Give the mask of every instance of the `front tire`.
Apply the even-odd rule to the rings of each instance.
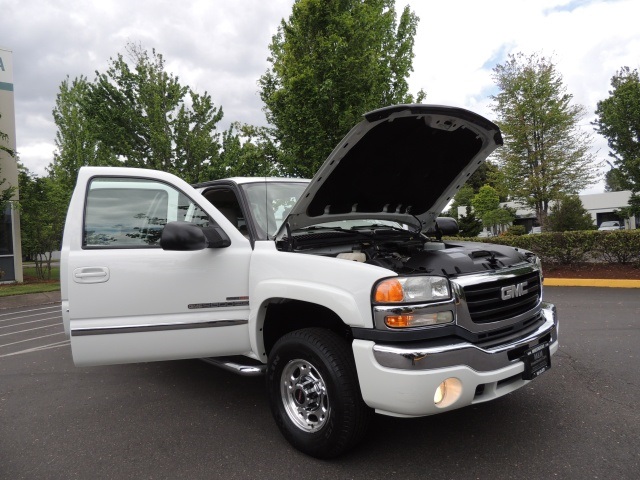
[[[292,332],[282,337],[275,345],[269,357],[267,376],[267,390],[272,413],[282,434],[296,448],[305,453],[318,458],[329,458],[337,456],[354,447],[364,437],[371,417],[371,411],[362,400],[354,360],[348,343],[332,331],[318,328],[310,328]]]

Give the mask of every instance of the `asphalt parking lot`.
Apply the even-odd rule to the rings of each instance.
[[[270,416],[261,378],[242,378],[196,360],[84,368],[74,367],[57,305],[43,305],[0,310],[0,479],[126,478],[325,479],[431,478],[436,479],[537,479],[548,478],[637,479],[640,465],[640,289],[546,287],[546,299],[557,304],[561,321],[561,346],[551,370],[522,389],[496,401],[431,417],[410,420],[377,416],[367,440],[354,452],[329,462],[316,460],[293,450],[280,435]]]
[[[69,348],[69,342],[64,333],[62,325],[62,317],[59,304],[51,304],[47,305],[39,305],[17,308],[0,310],[0,359],[31,353],[37,351],[64,347]]]

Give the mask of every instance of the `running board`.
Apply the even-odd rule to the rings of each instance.
[[[242,357],[210,357],[200,359],[205,362],[231,372],[244,376],[262,376],[266,371],[266,365],[258,363],[249,365],[240,363],[233,361]]]

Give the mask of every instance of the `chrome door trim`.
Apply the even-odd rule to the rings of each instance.
[[[104,327],[93,327],[71,328],[71,334],[72,337],[84,336],[127,333],[138,333],[158,331],[184,330],[188,329],[207,328],[235,326],[248,324],[248,320],[240,319],[236,320],[216,320],[203,322],[185,323],[167,323],[157,324],[135,325]]]

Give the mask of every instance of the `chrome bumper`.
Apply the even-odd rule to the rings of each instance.
[[[542,304],[542,313],[544,322],[533,331],[522,337],[494,346],[486,348],[464,341],[438,346],[426,346],[414,345],[410,348],[377,344],[373,346],[374,357],[381,366],[395,369],[410,370],[422,370],[465,365],[479,372],[487,372],[497,370],[517,362],[525,351],[547,340],[551,344],[557,342],[558,334],[558,323],[555,306],[551,304]]]

